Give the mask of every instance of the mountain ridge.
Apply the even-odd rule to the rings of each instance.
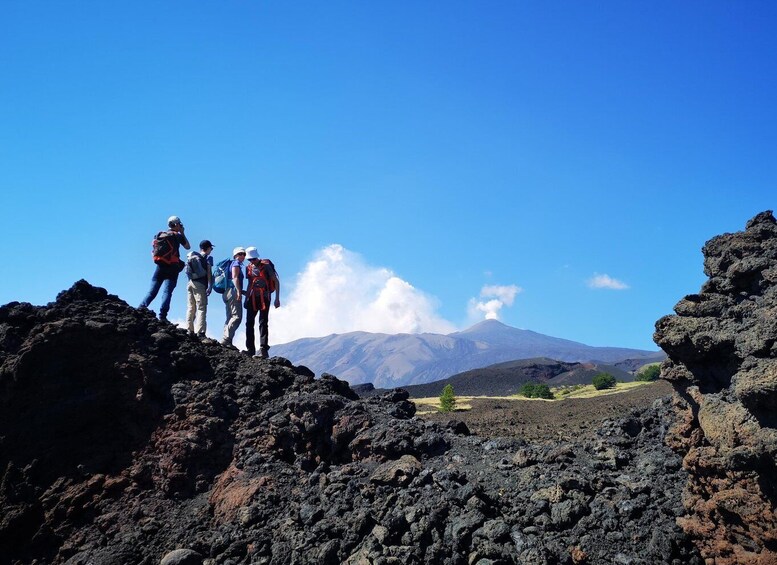
[[[466,329],[448,334],[423,333],[419,334],[389,334],[358,331],[315,338],[305,338],[273,346],[272,353],[308,367],[317,374],[333,374],[353,385],[371,383],[380,388],[390,388],[427,383],[440,380],[465,371],[489,366],[497,363],[543,357],[565,362],[586,362],[595,360],[601,363],[612,364],[626,360],[652,360],[661,355],[660,350],[653,351],[615,347],[596,347],[569,340],[512,327],[496,320],[484,320]]]

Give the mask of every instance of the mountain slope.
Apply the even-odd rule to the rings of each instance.
[[[318,374],[331,373],[353,384],[371,382],[381,389],[432,382],[472,369],[484,367],[502,362],[544,357],[567,362],[581,362],[595,359],[602,363],[613,363],[631,359],[655,360],[661,353],[642,350],[608,347],[593,347],[576,342],[511,327],[494,320],[487,320],[463,331],[445,335],[427,333],[423,334],[399,334],[395,335],[354,332],[318,338],[306,338],[273,347],[272,354],[281,356],[308,367]]]

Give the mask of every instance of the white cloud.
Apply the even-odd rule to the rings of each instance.
[[[318,251],[292,284],[282,281],[281,308],[272,308],[270,315],[270,343],[283,343],[304,337],[314,337],[354,331],[364,331],[386,333],[415,333],[424,332],[449,333],[456,330],[455,326],[438,315],[436,300],[395,275],[390,269],[368,265],[362,257],[338,244],[332,244]]]
[[[480,298],[492,298],[489,300],[478,300],[474,298],[470,299],[468,309],[470,317],[474,319],[480,318],[481,314],[485,314],[485,319],[499,319],[499,311],[505,306],[512,306],[516,295],[520,293],[523,289],[515,285],[487,285],[482,287],[480,294]]]
[[[628,289],[629,285],[617,279],[613,278],[606,274],[596,274],[587,281],[588,286],[593,289],[599,289],[622,290]]]

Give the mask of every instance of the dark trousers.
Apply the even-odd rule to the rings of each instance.
[[[255,321],[258,316],[259,324],[260,350],[263,357],[266,356],[269,349],[268,340],[268,330],[269,308],[265,310],[255,310],[249,306],[246,310],[246,348],[248,353],[252,355],[256,354],[255,341],[255,332],[254,327]]]
[[[160,307],[160,317],[165,318],[169,310],[173,289],[176,288],[179,271],[165,266],[157,265],[152,277],[150,290],[139,306],[147,308],[156,297],[161,287],[162,289],[162,303]]]

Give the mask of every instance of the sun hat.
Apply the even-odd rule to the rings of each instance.
[[[258,259],[260,258],[256,247],[249,247],[245,249],[246,255],[246,259]]]
[[[245,249],[242,247],[237,247],[233,249],[233,257],[241,253],[246,253]]]
[[[181,219],[177,216],[173,215],[168,218],[168,227],[172,227],[176,225],[181,224]]]

